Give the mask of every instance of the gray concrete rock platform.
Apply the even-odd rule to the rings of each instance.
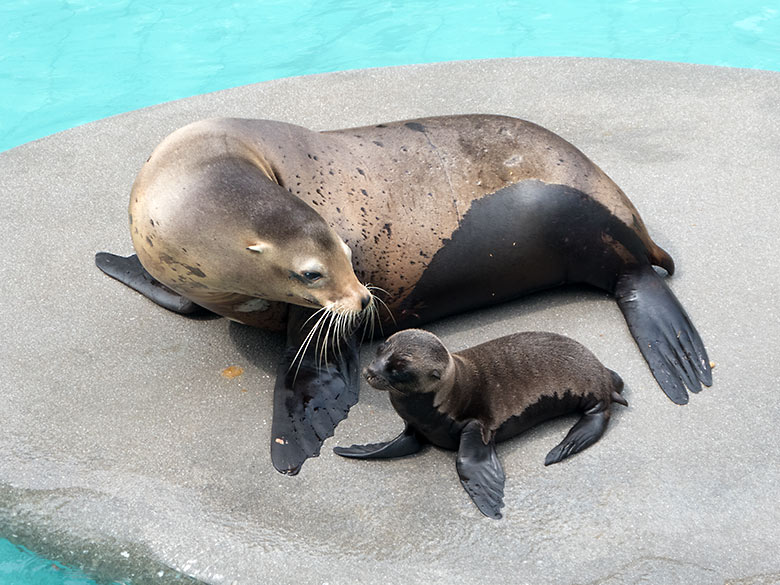
[[[0,299],[0,534],[108,579],[131,578],[133,583],[200,582],[215,584],[487,583],[571,584],[674,583],[764,585],[780,583],[780,454],[777,449],[780,324],[780,228],[780,73],[651,62],[550,58],[462,62],[346,72],[274,81],[169,103],[85,125],[0,154]],[[193,120],[215,116],[263,117],[325,130],[423,116],[472,112],[508,114],[538,122],[576,144],[622,187],[640,211],[654,239],[674,256],[679,270],[668,282],[698,328],[716,365],[713,385],[682,408],[671,403],[656,385],[612,299],[591,290],[571,289],[540,294],[511,304],[442,321],[430,326],[454,350],[517,330],[553,330],[579,339],[626,380],[629,408],[617,409],[608,432],[596,446],[557,466],[543,467],[544,456],[563,436],[573,420],[554,421],[498,448],[508,478],[503,521],[483,519],[458,483],[453,453],[430,449],[406,460],[379,462],[352,462],[333,455],[330,447],[390,438],[402,428],[386,397],[363,384],[360,401],[317,457],[293,478],[275,473],[268,457],[273,374],[283,339],[218,319],[188,319],[165,311],[100,273],[91,259],[97,250],[131,253],[126,213],[130,185],[152,149],[166,134]],[[219,373],[232,364],[244,368],[242,376],[228,380]]]

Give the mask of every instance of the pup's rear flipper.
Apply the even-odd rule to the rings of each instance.
[[[554,464],[589,447],[600,439],[606,429],[609,418],[609,404],[598,403],[592,408],[585,412],[579,420],[571,429],[563,441],[548,453],[545,460],[545,465]]]
[[[686,385],[691,392],[701,391],[701,383],[710,387],[712,378],[708,357],[703,343],[685,311],[659,274],[649,264],[634,269],[621,275],[618,280],[615,293],[618,304],[627,322],[629,328],[659,385],[671,400],[679,405],[688,403]]]
[[[170,289],[151,276],[143,267],[135,254],[125,257],[99,251],[95,256],[95,262],[97,267],[106,274],[140,293],[162,307],[181,314],[189,314],[206,310]]]

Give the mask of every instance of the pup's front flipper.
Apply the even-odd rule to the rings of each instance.
[[[425,441],[421,439],[413,429],[407,424],[403,432],[395,438],[387,442],[362,445],[353,445],[350,447],[334,447],[334,453],[344,457],[360,459],[379,459],[403,457],[417,453],[424,447]]]
[[[106,274],[140,293],[160,306],[180,314],[189,314],[206,310],[175,292],[158,281],[145,270],[135,254],[125,257],[99,251],[95,256],[95,262],[97,267]]]
[[[350,408],[358,401],[359,379],[358,337],[356,332],[349,334],[338,342],[329,344],[324,354],[312,347],[296,358],[296,354],[308,331],[307,326],[311,311],[291,305],[288,317],[288,346],[278,368],[274,394],[271,447],[272,462],[277,470],[288,475],[296,475],[307,458],[319,455],[322,443],[332,435],[337,424],[346,417]]]
[[[462,485],[480,511],[487,517],[498,519],[502,517],[500,510],[503,506],[503,490],[505,482],[505,475],[497,456],[493,439],[486,445],[483,440],[482,424],[477,421],[471,421],[464,428],[461,434],[457,461],[457,471]]]
[[[556,463],[583,450],[598,441],[606,429],[610,414],[609,405],[599,402],[584,413],[577,423],[572,427],[562,442],[549,452],[545,460],[545,465]]]

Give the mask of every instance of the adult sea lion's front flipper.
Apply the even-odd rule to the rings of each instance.
[[[504,505],[503,500],[503,490],[505,482],[505,474],[496,453],[494,441],[491,439],[487,445],[483,440],[482,425],[477,421],[471,421],[463,429],[460,439],[460,444],[457,459],[457,471],[462,485],[480,511],[487,517],[498,519],[502,517],[500,510]]]
[[[650,265],[644,265],[622,274],[618,279],[615,294],[619,306],[624,315],[630,330],[659,385],[671,400],[679,405],[688,403],[686,385],[691,392],[701,391],[701,382],[706,386],[712,385],[712,374],[706,350],[699,335],[682,306],[661,277]]]
[[[309,329],[311,310],[291,305],[288,320],[287,348],[278,368],[274,394],[271,447],[272,462],[277,470],[288,475],[296,475],[307,458],[317,456],[325,439],[332,436],[336,425],[346,417],[350,408],[358,401],[359,379],[359,340],[356,332],[328,346],[323,356],[315,346],[318,340],[314,339],[307,350],[297,355]]]
[[[425,443],[417,434],[414,429],[407,424],[403,432],[393,439],[387,442],[362,445],[353,445],[350,447],[334,447],[334,453],[344,457],[360,459],[379,459],[403,457],[417,453],[424,447]]]
[[[158,281],[146,271],[135,254],[127,257],[120,256],[105,252],[98,252],[95,256],[95,262],[97,267],[106,274],[140,293],[162,307],[181,314],[190,314],[206,310],[175,292]]]

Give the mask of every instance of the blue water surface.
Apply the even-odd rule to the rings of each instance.
[[[83,574],[60,563],[48,560],[41,557],[23,547],[16,546],[6,539],[0,538],[0,585],[97,585],[99,584]]]
[[[358,68],[452,60],[525,56],[580,56],[648,59],[780,70],[780,6],[776,0],[744,0],[729,2],[710,0],[632,0],[612,1],[516,0],[469,2],[458,0],[281,0],[208,2],[201,0],[6,0],[0,4],[0,151],[75,125],[149,105],[211,91],[283,77]]]

